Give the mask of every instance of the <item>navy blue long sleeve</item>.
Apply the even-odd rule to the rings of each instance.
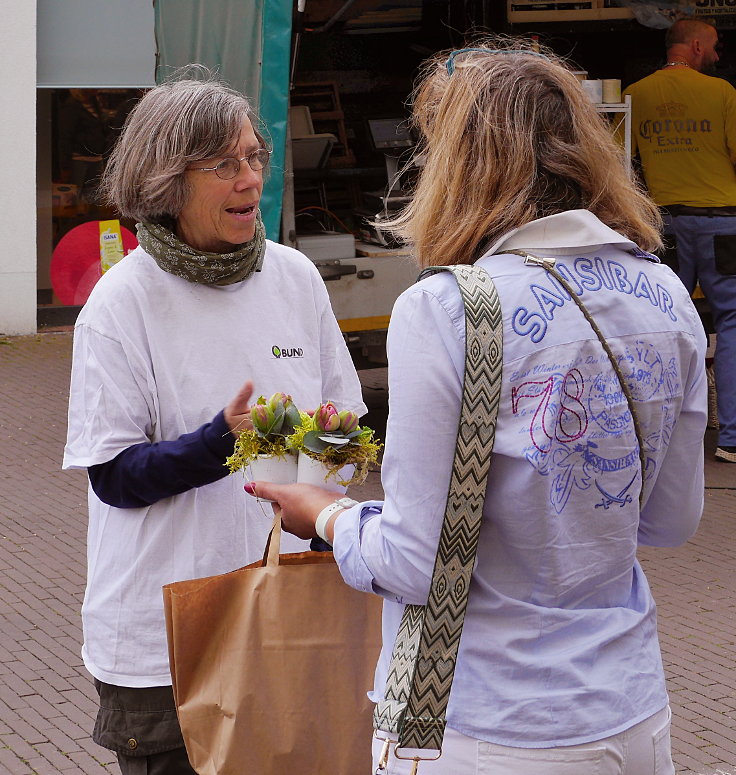
[[[235,439],[224,418],[224,411],[220,411],[210,423],[206,423],[194,432],[182,435],[178,439],[153,443],[145,442],[131,446],[109,461],[87,468],[92,488],[101,501],[109,505],[121,508],[145,507],[165,498],[217,481],[228,474],[224,460],[234,452]]]

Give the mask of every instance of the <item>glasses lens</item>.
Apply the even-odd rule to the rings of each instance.
[[[270,152],[266,149],[262,148],[253,152],[248,158],[248,162],[252,170],[259,171],[265,168],[269,162]]]
[[[226,158],[217,165],[216,165],[215,170],[218,177],[225,180],[234,178],[238,173],[240,168],[240,164],[238,160],[234,158]]]

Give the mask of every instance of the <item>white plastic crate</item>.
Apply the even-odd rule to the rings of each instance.
[[[298,249],[314,261],[320,260],[350,258],[355,257],[355,238],[352,234],[333,232],[325,232],[320,234],[297,236],[296,245]]]

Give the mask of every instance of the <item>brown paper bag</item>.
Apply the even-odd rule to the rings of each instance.
[[[190,760],[199,775],[277,775],[328,772],[332,775],[352,775],[371,772],[372,705],[365,694],[371,687],[381,639],[380,598],[351,589],[343,581],[331,553],[307,552],[279,556],[280,521],[277,517],[263,561],[223,575],[169,584],[163,588],[173,689],[182,730]]]

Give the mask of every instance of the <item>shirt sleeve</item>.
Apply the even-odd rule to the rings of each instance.
[[[443,519],[456,443],[464,369],[464,312],[459,292],[455,287],[456,303],[447,304],[427,290],[415,286],[397,299],[392,313],[388,337],[389,375],[389,422],[382,468],[382,481],[385,498],[383,504],[370,503],[342,512],[335,524],[334,554],[344,579],[355,588],[374,592],[394,602],[426,604]],[[455,282],[452,277],[432,277],[432,288]]]
[[[158,415],[158,400],[154,376],[144,354],[135,343],[129,341],[125,347],[119,340],[101,333],[89,325],[77,323],[74,335],[69,406],[67,443],[64,452],[63,468],[85,468],[111,460],[123,451],[136,444],[155,441]]]
[[[222,410],[214,419],[194,432],[182,435],[176,440],[137,444],[123,451],[112,460],[92,466],[87,470],[94,493],[106,504],[121,508],[138,508],[150,505],[160,500],[218,480],[227,475],[225,460],[234,450],[235,439],[228,426]]]
[[[684,391],[683,402],[652,490],[647,497],[640,516],[638,540],[641,545],[665,547],[678,546],[690,539],[697,529],[702,513],[704,502],[704,437],[707,421],[707,379],[705,367],[706,339],[699,321],[694,320],[694,333],[697,343],[690,363],[688,385]]]

